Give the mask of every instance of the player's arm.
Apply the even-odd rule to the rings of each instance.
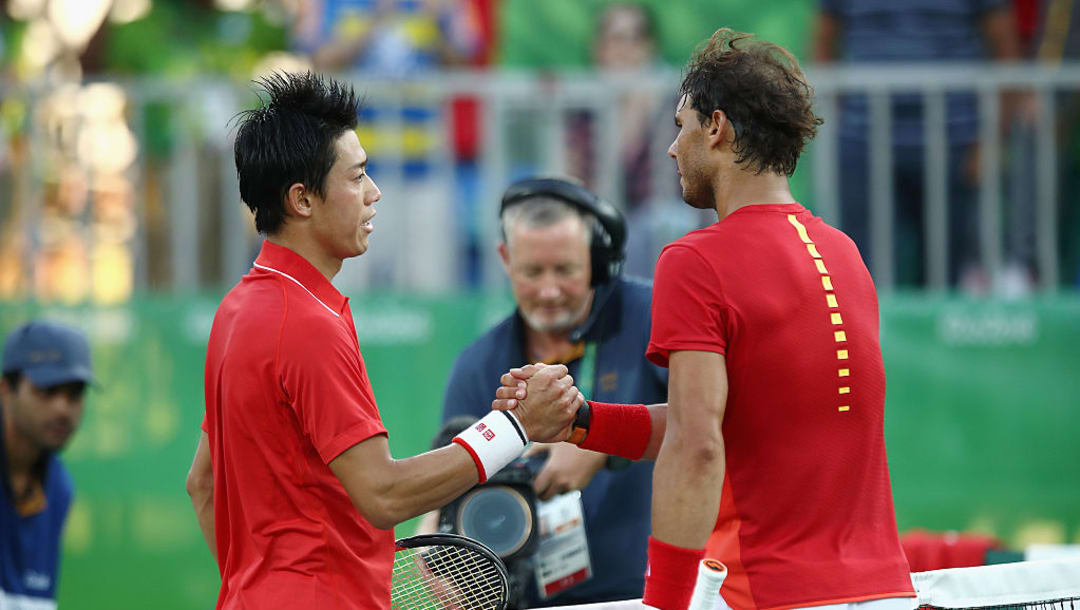
[[[205,541],[213,557],[217,561],[217,554],[215,534],[213,499],[213,475],[207,433],[202,432],[186,482],[186,489],[191,499],[197,519]]]
[[[722,427],[728,391],[725,357],[721,354],[704,351],[674,351],[670,356],[669,406],[666,429],[654,470],[652,513],[652,536],[649,543],[649,571],[646,581],[644,600],[646,604],[661,608],[678,607],[685,608],[692,592],[693,581],[685,575],[694,574],[718,515],[725,470],[725,450]]]
[[[345,488],[358,511],[371,523],[380,529],[390,529],[400,522],[443,506],[479,482],[478,470],[467,450],[454,444],[413,457],[397,460],[392,457],[386,435],[376,435],[351,447],[330,462],[329,466]]]
[[[357,510],[376,527],[388,529],[403,521],[443,506],[519,455],[525,446],[504,413],[491,414],[479,423],[488,422],[486,430],[496,432],[491,441],[475,426],[456,437],[453,444],[417,456],[398,460],[391,457],[387,439],[382,435],[371,437],[351,447],[330,462],[330,468],[342,483]],[[528,438],[539,440],[561,440],[569,434],[569,425],[583,400],[563,366],[551,366],[538,373],[528,383],[533,398],[518,405],[515,415]]]
[[[725,470],[724,443],[721,430],[728,391],[725,358],[719,353],[697,351],[675,351],[670,357],[669,405],[666,428],[654,471],[653,536],[667,543],[688,548],[703,548],[712,531],[720,505],[720,492]]]

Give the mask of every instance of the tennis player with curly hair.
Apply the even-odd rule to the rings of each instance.
[[[636,459],[655,459],[652,526],[644,603],[665,610],[684,610],[690,598],[699,560],[706,555],[726,563],[729,573],[721,591],[723,602],[735,609],[781,609],[854,604],[868,610],[903,610],[913,595],[907,562],[899,544],[887,467],[883,431],[885,384],[875,287],[855,245],[846,235],[817,218],[794,199],[787,181],[821,121],[812,111],[812,92],[794,57],[781,47],[723,28],[698,50],[689,64],[674,117],[679,131],[668,152],[675,159],[685,202],[695,208],[716,210],[718,222],[678,239],[664,249],[655,268],[649,360],[670,370],[668,404],[649,407],[588,402],[579,412],[572,438],[584,437],[580,447]],[[505,409],[529,392],[516,384],[538,368],[530,367],[505,375],[494,406]]]

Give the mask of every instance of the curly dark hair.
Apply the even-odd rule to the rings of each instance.
[[[692,56],[679,92],[687,97],[703,123],[710,120],[714,110],[722,110],[734,126],[735,136],[733,147],[737,163],[748,163],[750,169],[758,173],[769,171],[791,176],[806,144],[815,136],[822,119],[815,115],[812,108],[813,92],[793,55],[778,45],[754,38],[753,34],[736,32],[728,28],[720,28]]]
[[[239,127],[234,147],[234,152],[241,198],[255,215],[256,229],[262,233],[272,235],[282,227],[286,216],[284,201],[290,187],[299,182],[318,196],[323,194],[326,177],[336,159],[334,141],[347,130],[357,128],[360,100],[351,85],[308,71],[304,73],[274,73],[257,81],[268,97],[259,107],[239,113]]]

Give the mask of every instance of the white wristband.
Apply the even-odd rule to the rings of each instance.
[[[520,455],[528,442],[524,429],[514,414],[507,411],[493,411],[456,436],[453,441],[466,449],[475,462],[481,484]]]

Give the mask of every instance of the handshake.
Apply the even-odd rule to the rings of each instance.
[[[538,363],[512,369],[500,378],[501,385],[496,391],[496,397],[492,404],[493,410],[512,411],[521,423],[529,440],[539,442],[559,442],[568,438],[579,407],[585,402],[585,397],[574,385],[574,380],[568,373],[567,367],[561,364],[549,365]]]

